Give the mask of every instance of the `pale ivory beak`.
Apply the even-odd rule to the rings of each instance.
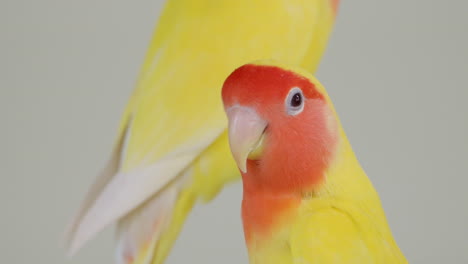
[[[259,116],[254,110],[248,107],[238,106],[234,106],[227,109],[226,111],[229,123],[228,127],[229,131],[229,142],[232,154],[239,168],[243,173],[247,173],[247,158],[254,159],[261,153],[263,139],[263,133],[268,123]]]

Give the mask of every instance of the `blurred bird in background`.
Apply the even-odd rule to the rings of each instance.
[[[168,0],[162,12],[149,47],[136,87],[125,109],[117,136],[115,146],[107,165],[91,187],[82,205],[68,229],[67,238],[69,251],[72,255],[97,233],[110,224],[117,223],[117,263],[164,263],[193,205],[200,200],[206,202],[214,198],[225,184],[241,179],[237,167],[231,156],[228,143],[227,122],[220,97],[221,88],[224,80],[234,69],[253,60],[264,59],[274,59],[303,67],[312,72],[316,71],[332,30],[339,0],[172,0]]]

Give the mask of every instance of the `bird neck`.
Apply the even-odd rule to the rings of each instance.
[[[280,228],[287,228],[287,226],[298,212],[299,208],[303,203],[318,199],[325,200],[348,200],[352,203],[358,204],[364,208],[369,208],[369,212],[375,213],[375,218],[385,222],[385,218],[380,205],[380,201],[376,192],[361,167],[341,126],[339,126],[339,142],[337,142],[336,151],[327,168],[322,172],[325,179],[318,184],[306,187],[302,189],[286,190],[279,192],[278,189],[272,190],[261,185],[257,185],[246,179],[247,177],[254,177],[257,175],[243,175],[244,179],[243,183],[244,187],[242,209],[242,214],[246,239],[250,240],[251,236],[268,238]]]

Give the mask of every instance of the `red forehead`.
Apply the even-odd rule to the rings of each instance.
[[[222,93],[222,97],[225,105],[230,106],[234,104],[240,104],[245,105],[283,102],[291,88],[296,87],[301,88],[305,96],[310,99],[324,97],[315,89],[315,85],[306,78],[288,70],[275,66],[258,65],[248,64],[235,70],[226,80],[223,86]]]

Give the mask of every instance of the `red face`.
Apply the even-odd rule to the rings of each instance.
[[[243,174],[244,187],[245,191],[258,190],[281,192],[301,192],[309,190],[324,179],[324,171],[334,151],[337,137],[336,122],[324,97],[310,80],[295,73],[278,67],[248,64],[239,68],[228,77],[223,86],[222,97],[229,120],[229,128],[231,148],[233,155]]]

